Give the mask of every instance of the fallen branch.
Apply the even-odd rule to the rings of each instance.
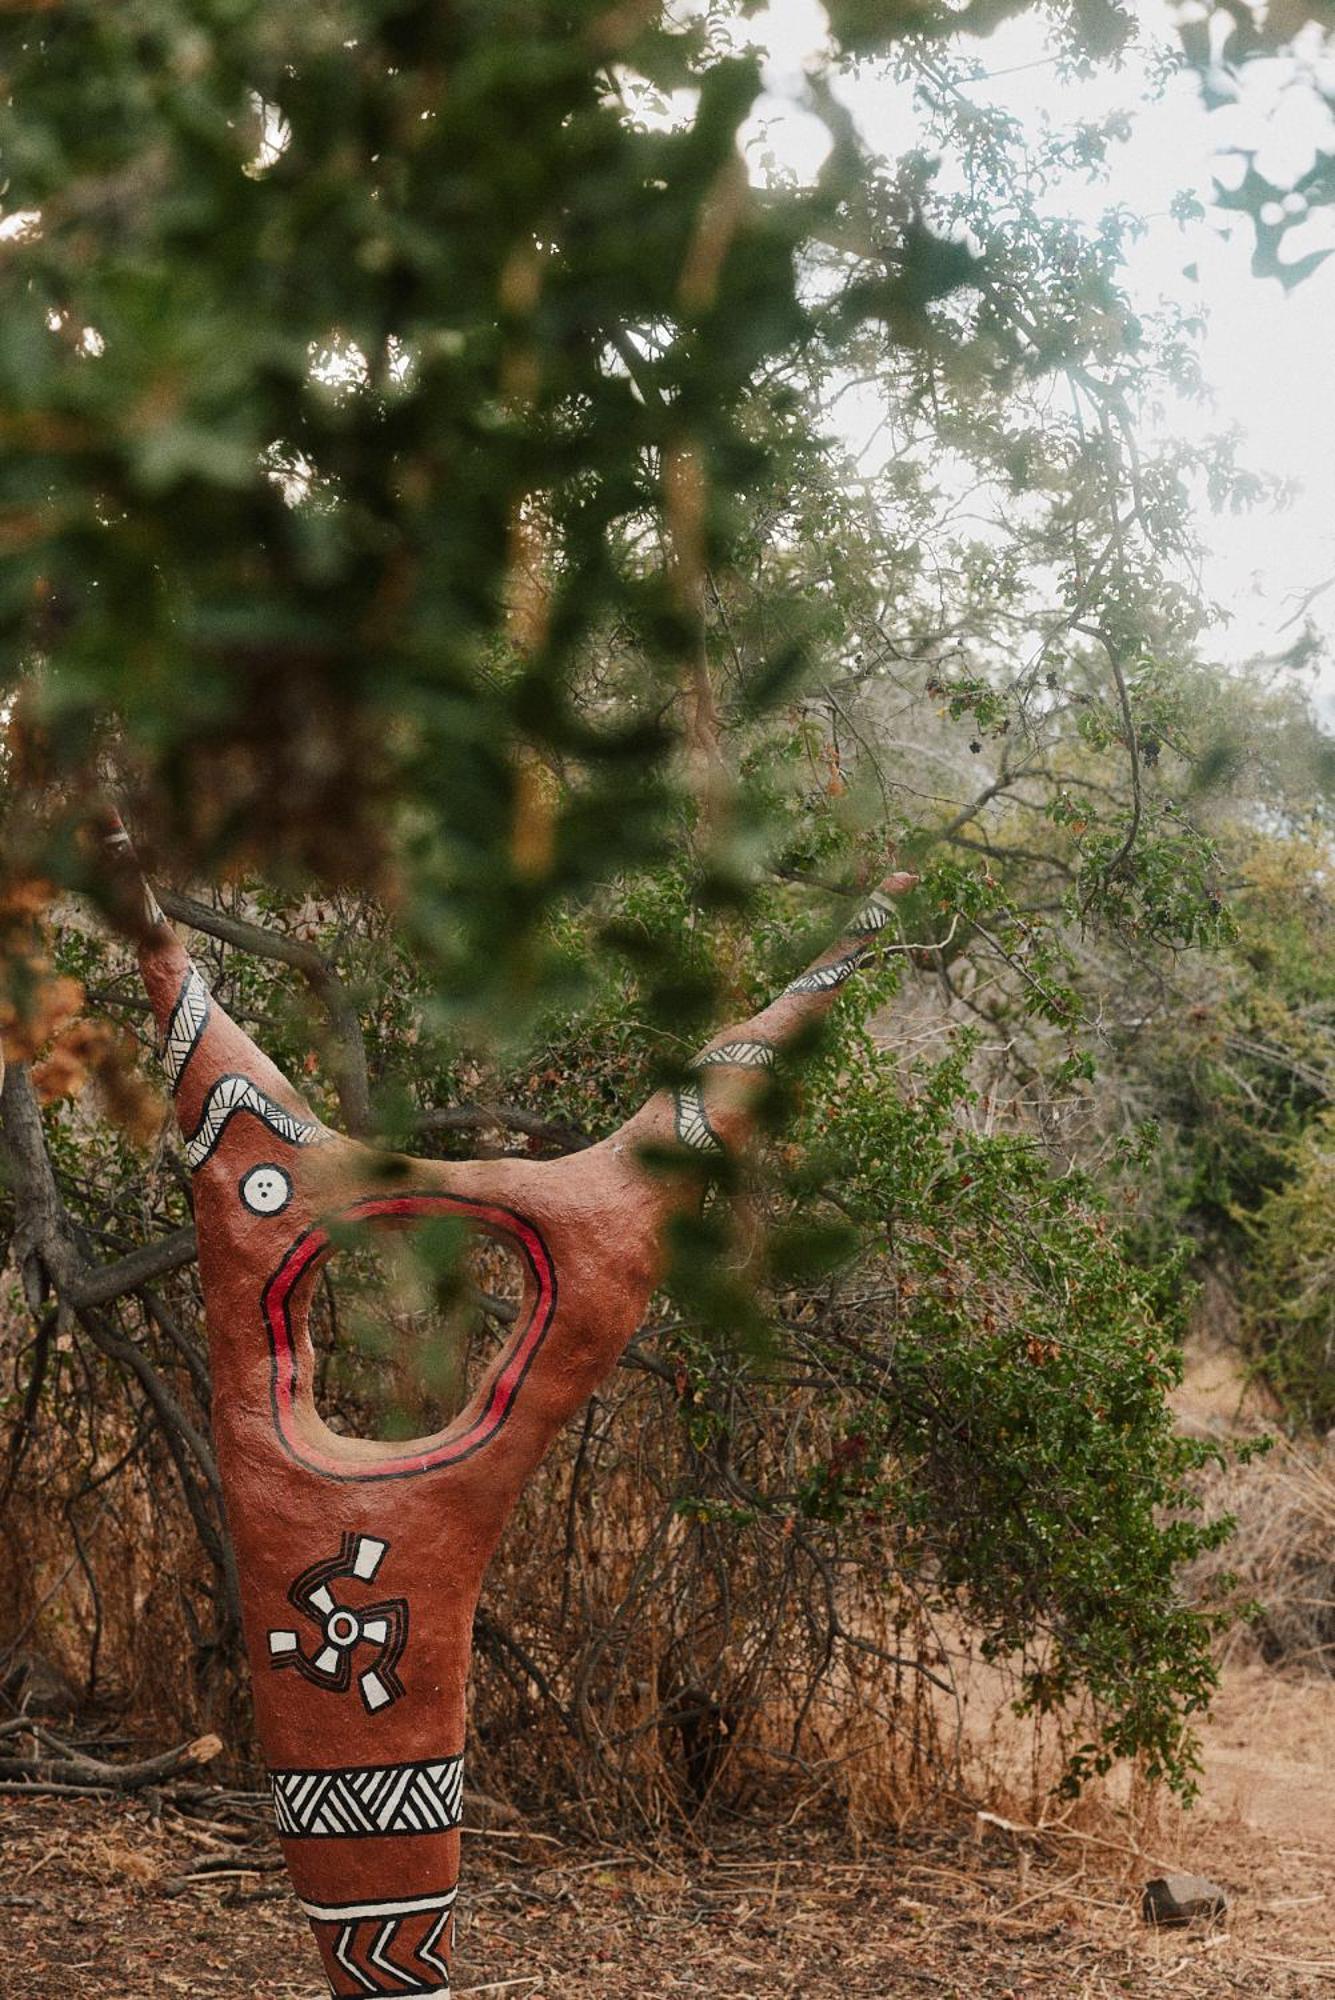
[[[29,1790],[44,1793],[125,1793],[166,1782],[204,1766],[221,1754],[223,1746],[217,1735],[209,1734],[150,1758],[124,1764],[109,1763],[62,1746],[46,1757],[28,1759],[0,1758],[0,1791],[18,1794]],[[50,1746],[57,1742],[45,1729],[41,1739]]]

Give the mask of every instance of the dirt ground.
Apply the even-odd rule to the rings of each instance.
[[[478,1831],[466,1844],[456,1989],[479,2000],[654,2000],[677,1993],[695,2000],[885,2000],[902,1994],[951,2000],[1093,2000],[1129,1995],[1330,2000],[1335,1984],[1335,1684],[1246,1669],[1231,1673],[1207,1733],[1204,1799],[1195,1812],[1159,1827],[1154,1848],[1143,1849],[1110,1818],[1105,1829],[1036,1838],[962,1816],[957,1826],[849,1851],[776,1826],[714,1835],[712,1849],[666,1856],[573,1847],[535,1829]],[[151,2000],[181,1994],[242,2000],[317,2000],[324,1992],[312,1946],[265,1835],[240,1852],[161,1801],[34,1798],[0,1803],[0,1906],[6,1919],[0,1993],[29,2000]],[[1210,1928],[1153,1932],[1138,1916],[1138,1890],[1150,1875],[1176,1863],[1209,1874],[1230,1893],[1230,1915]],[[181,1878],[202,1864],[228,1871],[207,1880]]]
[[[1151,1827],[1113,1810],[1040,1837],[960,1811],[951,1824],[850,1848],[791,1824],[710,1829],[708,1848],[603,1851],[564,1842],[553,1829],[495,1826],[466,1836],[455,1988],[482,2000],[864,2000],[1100,2000],[1143,1995],[1188,2000],[1335,2000],[1335,1679],[1231,1665],[1203,1734],[1202,1798],[1190,1814],[1160,1807]],[[326,1994],[313,1946],[258,1810],[223,1797],[187,1818],[164,1799],[0,1798],[1,2000],[172,2000],[319,2000]],[[1151,1876],[1176,1866],[1209,1876],[1229,1894],[1229,1914],[1209,1927],[1154,1931],[1139,1916],[1140,1889]],[[1198,1352],[1178,1403],[1181,1420],[1203,1429],[1230,1428],[1239,1415],[1240,1382],[1231,1359]],[[243,1847],[229,1837],[241,1814]]]

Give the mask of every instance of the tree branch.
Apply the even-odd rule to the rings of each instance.
[[[221,1486],[211,1448],[149,1358],[135,1343],[117,1332],[104,1310],[88,1296],[97,1292],[98,1271],[87,1268],[74,1225],[65,1211],[46,1147],[38,1101],[26,1063],[9,1065],[0,1096],[0,1137],[15,1210],[14,1249],[28,1306],[36,1317],[53,1300],[58,1322],[72,1312],[96,1348],[133,1373],[158,1420],[194,1523],[223,1583],[231,1622],[239,1620],[239,1598],[231,1549],[222,1526]],[[142,1286],[145,1265],[161,1257],[161,1244],[107,1267],[113,1273],[134,1265]],[[189,1467],[193,1459],[212,1500],[216,1516],[211,1516]],[[175,1257],[184,1249],[178,1237],[165,1239]],[[130,1288],[117,1281],[113,1297]]]
[[[413,1122],[417,1130],[424,1133],[471,1132],[494,1126],[541,1140],[570,1152],[588,1149],[594,1142],[577,1129],[516,1107],[496,1104],[469,1103],[460,1105],[432,1108],[417,1114]]]
[[[194,1225],[187,1225],[152,1243],[148,1244],[111,1263],[85,1273],[66,1285],[64,1295],[70,1305],[78,1309],[107,1304],[125,1294],[135,1292],[153,1280],[184,1268],[195,1261],[197,1250]]]

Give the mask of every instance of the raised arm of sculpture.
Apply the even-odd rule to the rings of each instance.
[[[698,1200],[702,1175],[662,1165],[664,1150],[704,1153],[741,1148],[774,1053],[828,1008],[915,878],[893,875],[870,897],[844,936],[754,1019],[724,1030],[701,1051],[683,1088],[658,1094],[606,1141],[562,1160],[446,1163],[386,1155],[333,1133],[218,1004],[140,879],[125,834],[116,826],[105,836],[135,929],[190,1167],[213,1378],[212,1424],[239,1576],[257,1722],[288,1867],[336,1996],[447,1994],[458,1873],[464,1737],[473,1616],[485,1568],[522,1487],[560,1429],[613,1366],[638,1327],[663,1266],[668,1221]],[[308,1315],[313,1286],[340,1224],[401,1227],[445,1213],[512,1247],[524,1269],[524,1299],[513,1330],[463,1411],[439,1433],[399,1444],[348,1438],[328,1430],[315,1410]]]

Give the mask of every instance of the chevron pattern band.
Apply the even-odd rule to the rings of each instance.
[[[865,953],[862,947],[858,947],[847,955],[828,964],[816,966],[792,981],[784,990],[785,994],[802,994],[822,992],[838,987],[850,978],[864,959]]]
[[[274,1771],[270,1775],[278,1832],[285,1836],[353,1837],[444,1832],[459,1824],[462,1816],[463,1758],[458,1756],[434,1761],[332,1770]]]
[[[177,1088],[182,1074],[205,1029],[211,1007],[210,994],[197,968],[191,962],[168,1022],[161,1052],[161,1058],[173,1091]]]
[[[728,1066],[752,1068],[772,1068],[776,1060],[776,1050],[771,1044],[756,1040],[736,1040],[720,1044],[703,1052],[694,1059],[691,1068],[698,1069],[715,1066]]]
[[[674,1096],[676,1136],[681,1144],[700,1152],[723,1151],[723,1143],[708,1117],[702,1084],[688,1081],[678,1088]],[[758,1040],[746,1039],[724,1042],[703,1052],[692,1061],[691,1068],[696,1072],[714,1067],[773,1068],[777,1053],[772,1045]]]
[[[679,1143],[695,1151],[706,1152],[723,1151],[723,1143],[708,1118],[701,1085],[689,1082],[679,1087],[674,1095],[675,1130]]]
[[[442,1955],[457,1891],[452,1888],[430,1895],[338,1905],[301,1904],[329,1958],[337,1997],[367,1994],[446,1996],[451,1992],[447,1965]]]
[[[192,1172],[198,1170],[210,1156],[233,1117],[246,1111],[260,1119],[276,1136],[290,1144],[301,1146],[316,1144],[325,1136],[324,1129],[315,1122],[299,1118],[278,1104],[247,1077],[231,1073],[219,1079],[210,1090],[194,1133],[187,1140],[185,1149],[187,1162]]]

